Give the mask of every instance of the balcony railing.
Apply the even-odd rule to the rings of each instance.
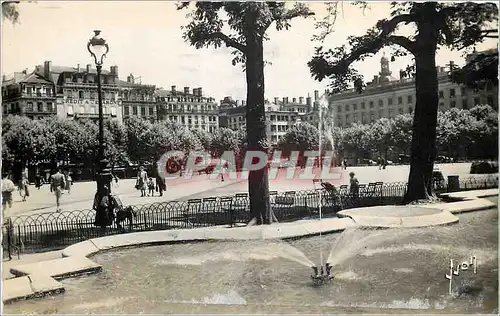
[[[218,110],[197,110],[189,109],[191,110],[183,109],[167,109],[169,108],[162,110],[167,114],[181,114],[185,113],[192,114],[198,114],[196,113],[203,114],[218,115]]]
[[[93,88],[97,89],[97,82],[93,83],[73,82],[63,82],[62,86],[80,87],[85,88]],[[101,87],[107,89],[119,90],[119,86],[116,84],[107,84],[101,83]]]
[[[37,109],[24,109],[24,114],[43,114],[52,115],[57,113],[56,109],[49,109],[40,111]]]
[[[99,114],[97,113],[73,113],[73,115],[75,118],[86,118],[97,119],[99,118]],[[106,117],[115,117],[116,115],[116,114],[114,115],[110,113],[103,113],[103,116]],[[68,112],[68,116],[71,116],[72,114],[69,114]]]

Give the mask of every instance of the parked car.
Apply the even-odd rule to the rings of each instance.
[[[470,171],[471,174],[481,174],[498,173],[498,162],[496,161],[480,161],[478,162],[474,162],[471,164]]]

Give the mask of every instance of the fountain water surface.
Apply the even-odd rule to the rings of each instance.
[[[96,275],[64,280],[66,294],[43,299],[20,302],[5,306],[6,313],[32,312],[87,313],[154,313],[211,312],[223,311],[236,313],[253,312],[263,313],[300,311],[305,313],[344,312],[355,307],[371,313],[384,312],[386,308],[401,309],[438,309],[454,313],[472,312],[493,313],[498,311],[498,210],[489,210],[459,215],[460,222],[452,226],[414,229],[350,230],[341,233],[301,239],[287,242],[215,242],[169,245],[111,251],[96,255],[91,259],[103,265],[104,271]],[[332,250],[327,258],[333,266],[334,281],[323,287],[314,287],[309,277],[311,262],[308,258],[317,256],[319,246]],[[463,272],[453,280],[453,296],[448,293],[449,282],[443,277],[449,270],[449,259],[464,260],[474,254],[478,259],[477,274]]]

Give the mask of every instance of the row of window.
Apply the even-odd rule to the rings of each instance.
[[[287,122],[292,121],[292,122],[296,120],[296,118],[295,116],[281,115],[270,115],[270,121]]]
[[[132,106],[132,114],[136,116],[138,115],[139,109],[140,107],[141,116],[146,116],[146,112],[148,116],[154,116],[155,114],[155,107],[153,106],[148,107],[144,106]],[[129,116],[130,114],[130,107],[128,106],[123,106],[123,110],[124,116]]]
[[[207,120],[209,123],[213,123],[217,122],[217,117],[215,116],[185,116],[169,115],[169,120],[173,122],[178,122],[183,124],[187,124],[186,123],[190,125],[194,123],[195,124],[199,124],[200,121],[203,124],[207,123]]]
[[[203,104],[198,107],[198,105],[193,105],[187,104],[186,106],[182,105],[172,104],[168,104],[166,108],[167,111],[179,111],[183,112],[185,108],[188,112],[192,111],[195,112],[199,110],[202,111],[214,111],[217,109],[216,105],[208,104]]]
[[[411,95],[407,95],[406,102],[408,104],[412,104],[413,102],[413,96]],[[384,100],[379,98],[378,102],[378,106],[380,107],[384,107]],[[374,101],[369,101],[368,105],[370,109],[374,109],[375,105]],[[351,105],[349,104],[345,104],[344,107],[346,112],[351,110]],[[365,108],[366,110],[366,102],[361,102],[360,105],[360,109],[364,110]],[[389,105],[393,105],[393,98],[391,97],[387,99],[387,104]],[[353,111],[359,110],[358,109],[358,105],[359,104],[356,103],[352,104],[352,106]],[[399,96],[397,100],[398,100],[398,105],[404,104],[403,103],[403,97]],[[342,106],[341,105],[337,106],[337,112],[342,112]]]
[[[285,132],[289,130],[290,126],[288,125],[273,125],[275,124],[271,125],[271,132]]]
[[[98,98],[97,91],[85,91],[71,90],[65,89],[64,91],[64,95],[69,99],[96,99]],[[116,98],[116,93],[114,92],[103,92],[102,95],[103,99],[108,100],[106,99],[115,100]]]
[[[65,84],[66,83],[81,83],[92,84],[97,83],[97,76],[95,76],[91,74],[88,74],[84,76],[76,76],[66,75],[64,79]],[[115,82],[115,77],[111,76],[101,75],[100,80],[101,78],[101,84],[114,84]]]
[[[199,98],[175,97],[164,97],[163,96],[162,101],[167,102],[199,102],[197,103],[203,102],[207,102],[207,99],[205,98]],[[210,101],[210,98],[209,97],[208,102]]]
[[[67,109],[67,115],[82,114],[88,114],[97,115],[98,113],[98,109],[96,106],[92,106],[88,108],[84,106],[79,106],[78,108],[78,112],[76,112],[76,107],[74,110],[73,106],[68,106]],[[113,106],[109,108],[107,107],[103,107],[103,114],[106,115],[116,116],[117,112],[116,107]]]
[[[27,96],[37,96],[41,97],[42,96],[46,96],[50,97],[54,95],[53,90],[51,87],[25,87],[25,92]]]

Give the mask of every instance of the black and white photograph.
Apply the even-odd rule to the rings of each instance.
[[[498,167],[499,142],[498,47],[498,2],[320,1],[79,1],[2,1],[1,68],[2,307],[1,314],[235,314],[499,314],[498,233]]]

